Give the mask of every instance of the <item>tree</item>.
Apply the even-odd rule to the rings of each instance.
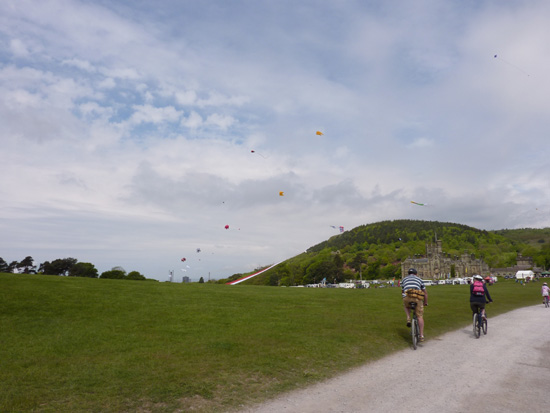
[[[78,262],[71,267],[68,276],[79,277],[98,278],[98,272],[94,265],[90,263]]]
[[[366,279],[375,280],[373,279],[378,279],[380,274],[380,260],[379,262],[378,260],[374,262],[369,264],[367,268],[366,275]]]
[[[32,273],[36,273],[36,267],[33,263],[34,260],[31,256],[27,256],[27,257],[17,264],[16,267],[19,270],[23,273],[26,274]]]
[[[145,276],[141,274],[137,271],[131,271],[131,272],[127,274],[126,279],[131,280],[145,280],[146,278]]]
[[[73,258],[64,258],[62,259],[56,259],[51,262],[47,261],[41,264],[39,268],[39,272],[50,275],[59,275],[64,276],[68,275],[72,267],[77,263],[77,259]]]
[[[395,265],[391,264],[389,264],[383,267],[382,267],[380,271],[381,277],[387,279],[400,278],[401,274],[401,270],[400,266]]]
[[[204,283],[204,279],[201,275],[199,282],[200,283]]]
[[[106,271],[101,274],[99,278],[106,279],[124,279],[126,275],[124,271],[118,270],[113,269],[113,270]]]
[[[9,264],[8,268],[8,272],[12,274],[17,267],[18,263],[17,261],[13,261]]]
[[[361,264],[366,263],[366,259],[364,253],[365,252],[358,252],[349,263],[349,266],[357,271],[359,271]]]
[[[7,262],[2,258],[0,256],[0,273],[4,273],[9,272],[12,272],[7,270],[9,270],[9,266]]]
[[[336,266],[333,261],[321,261],[311,264],[307,269],[303,281],[305,284],[309,284],[320,283],[325,277],[328,283],[343,281],[343,274],[341,277]]]

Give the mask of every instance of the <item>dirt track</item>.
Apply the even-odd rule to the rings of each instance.
[[[302,390],[286,394],[256,408],[243,411],[247,413],[366,412],[416,412],[429,413],[452,412],[547,412],[550,408],[550,311],[541,304],[515,311],[489,319],[488,335],[475,339],[470,326],[427,341],[416,351],[409,349],[356,369],[344,375]]]

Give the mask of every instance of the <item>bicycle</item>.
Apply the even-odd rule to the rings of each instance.
[[[411,317],[411,334],[412,338],[413,348],[415,350],[417,349],[417,345],[420,339],[420,333],[417,315],[416,316],[416,311],[417,303],[415,302],[410,302],[409,304],[409,308],[412,314]]]
[[[475,336],[477,340],[481,335],[481,331],[482,331],[485,336],[487,333],[488,326],[487,321],[487,317],[483,318],[482,315],[482,309],[479,307],[477,307],[477,311],[473,314],[473,328],[474,336]]]
[[[549,301],[549,296],[543,296],[543,302],[546,308],[548,308],[550,306]]]

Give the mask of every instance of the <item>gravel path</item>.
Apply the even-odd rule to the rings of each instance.
[[[475,339],[470,326],[422,343],[416,351],[408,349],[356,369],[346,374],[302,390],[285,394],[262,405],[243,411],[247,413],[273,413],[290,412],[294,413],[345,412],[416,412],[429,413],[452,412],[547,412],[550,408],[550,311],[541,304],[520,309],[489,319],[488,335]]]

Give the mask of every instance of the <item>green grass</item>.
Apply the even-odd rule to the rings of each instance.
[[[287,288],[206,284],[170,284],[33,275],[0,274],[0,411],[35,412],[70,411],[74,412],[175,411],[227,411],[274,396],[279,393],[330,377],[349,369],[411,345],[398,288],[359,290]],[[468,286],[429,286],[430,305],[425,311],[427,339],[469,324]],[[523,306],[539,303],[540,282],[523,287],[512,282],[501,282],[490,288],[495,303],[488,306],[489,317]]]

